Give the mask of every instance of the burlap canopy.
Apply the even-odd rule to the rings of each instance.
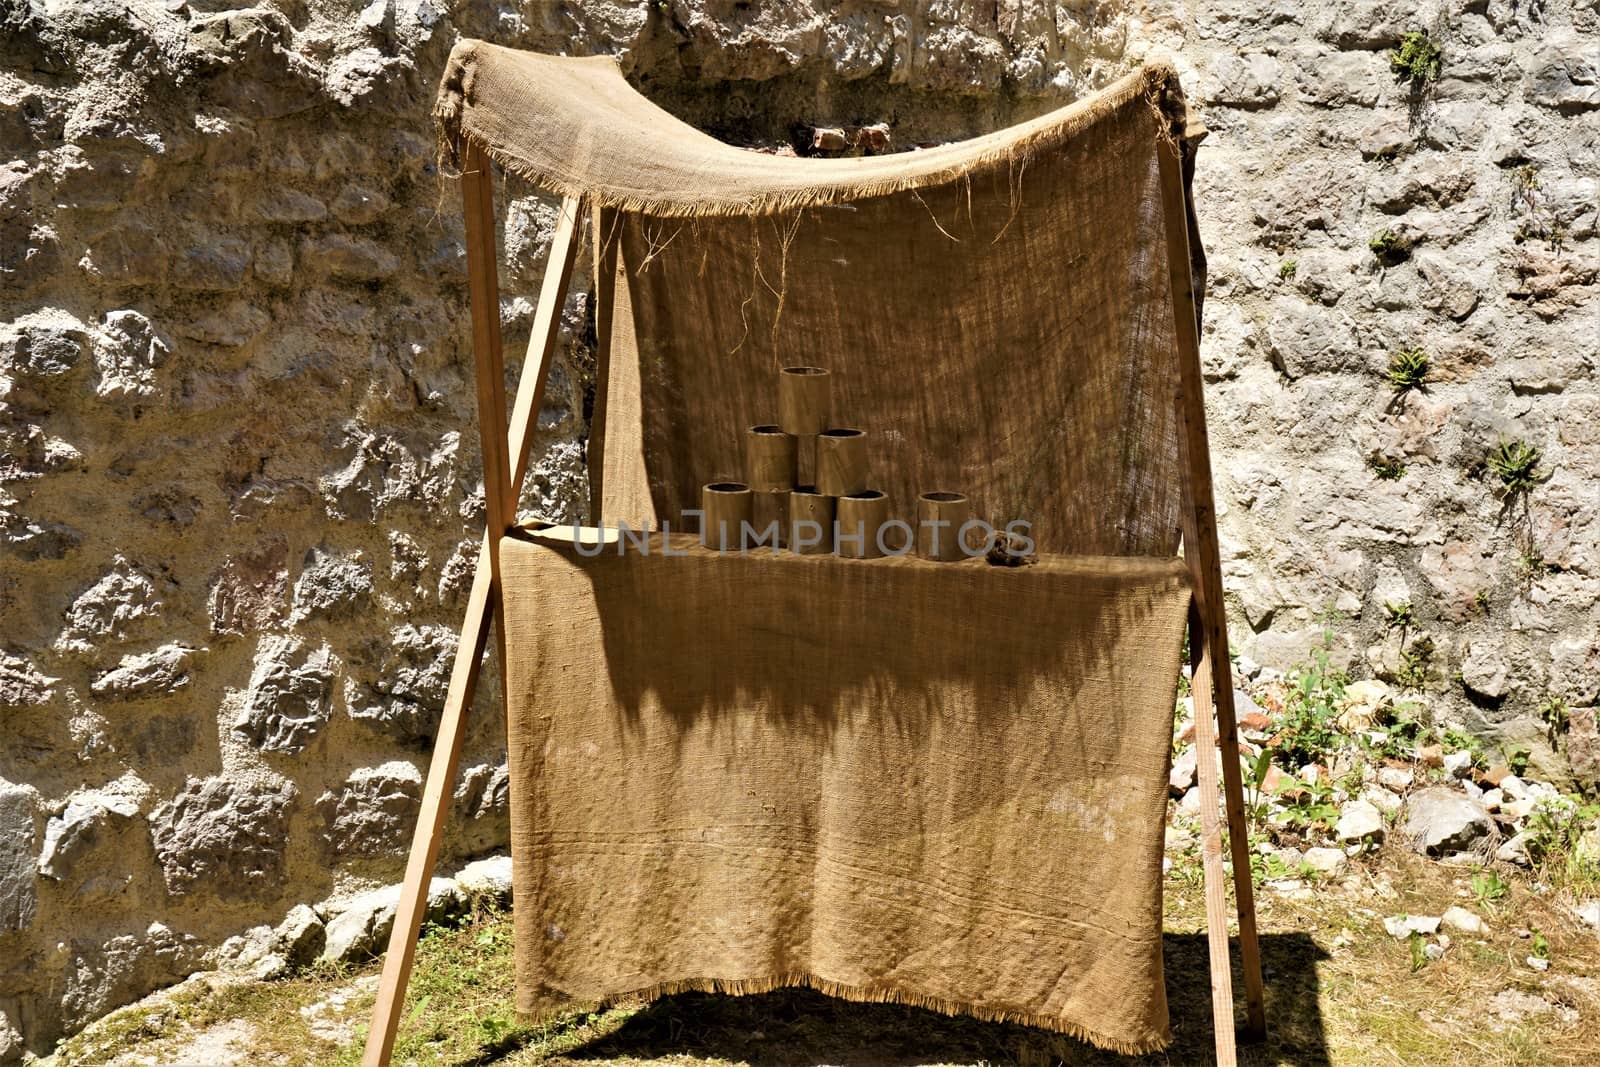
[[[994,525],[1028,521],[1042,562],[999,581],[983,565],[656,557],[587,564],[542,547],[503,542],[521,1003],[552,991],[590,999],[691,987],[745,990],[801,981],[841,994],[1028,1020],[1130,1051],[1160,1046],[1167,1034],[1160,961],[1160,847],[1168,745],[1187,583],[1172,558],[1179,540],[1178,355],[1159,154],[1193,136],[1173,70],[1144,67],[1092,97],[1003,132],[924,151],[854,159],[783,158],[731,148],[683,124],[632,91],[612,60],[547,58],[468,41],[454,50],[437,105],[447,146],[473,142],[510,170],[553,192],[586,198],[597,216],[602,365],[588,465],[600,488],[591,522],[678,522],[706,482],[742,478],[744,429],[776,420],[778,369],[804,363],[832,372],[835,424],[867,431],[873,481],[906,520],[920,492],[958,490]],[[991,870],[997,851],[1033,864]],[[987,641],[1011,651],[972,657]]]

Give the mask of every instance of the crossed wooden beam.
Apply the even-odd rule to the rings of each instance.
[[[480,146],[467,142],[461,175],[478,410],[486,502],[486,525],[367,1038],[363,1067],[383,1067],[390,1061],[457,773],[467,710],[471,706],[492,617],[505,704],[504,625],[498,540],[515,525],[517,504],[527,468],[531,426],[540,410],[588,204],[576,196],[563,201],[548,257],[526,359],[507,426],[490,161]],[[1246,999],[1246,1035],[1256,1039],[1265,1035],[1265,1010],[1237,735],[1202,384],[1196,302],[1190,263],[1187,204],[1178,147],[1163,143],[1159,153],[1167,257],[1179,354],[1180,386],[1177,397],[1180,467],[1184,481],[1183,543],[1194,590],[1189,621],[1198,784],[1201,796],[1202,852],[1217,1064],[1234,1067],[1236,1058],[1227,903],[1217,771],[1220,756]],[[600,239],[611,211],[598,211],[590,224],[596,233],[601,390],[608,366],[615,251]],[[598,516],[599,488],[591,486],[591,513]]]

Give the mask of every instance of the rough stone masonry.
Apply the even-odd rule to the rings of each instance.
[[[37,1051],[115,1006],[213,961],[230,935],[397,879],[446,682],[482,515],[456,189],[438,173],[429,104],[449,46],[462,34],[545,51],[616,54],[642,92],[733,143],[813,151],[813,129],[872,127],[900,148],[970,136],[1057,106],[1157,53],[1174,56],[1211,129],[1196,183],[1211,266],[1205,360],[1236,651],[1287,667],[1330,634],[1335,659],[1415,690],[1436,713],[1508,746],[1525,746],[1544,777],[1600,785],[1600,390],[1596,390],[1600,17],[1595,0],[1291,3],[1286,0],[1066,3],[1043,0],[612,0],[486,2],[285,0],[234,10],[223,0],[10,0],[0,4],[0,930],[0,1063]],[[592,320],[581,292],[567,305],[563,349],[539,423],[526,510],[560,520],[581,515],[586,412],[592,396]],[[526,335],[555,205],[516,186],[501,189],[503,317],[512,354]],[[475,711],[449,849],[467,857],[505,837],[501,727],[486,700]],[[1442,50],[1440,76],[1417,87],[1394,78],[1388,50],[1418,29]],[[1488,452],[1515,440],[1540,450],[1540,482],[1508,499]],[[1397,396],[1386,372],[1402,350],[1428,355],[1425,386]],[[1548,731],[1540,709],[1568,708],[1566,735]]]

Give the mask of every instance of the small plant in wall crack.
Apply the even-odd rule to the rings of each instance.
[[[1404,630],[1416,625],[1416,618],[1412,604],[1408,601],[1394,602],[1386,601],[1383,606],[1386,623],[1389,627]]]
[[[1381,455],[1372,457],[1368,462],[1369,467],[1378,479],[1388,481],[1396,481],[1403,477],[1407,470],[1406,464],[1400,459]]]
[[[1541,187],[1539,169],[1531,163],[1516,168],[1512,173],[1511,211],[1519,222],[1512,238],[1519,244],[1529,241],[1544,241],[1551,252],[1560,253],[1567,239],[1567,233],[1548,205]]]
[[[1391,69],[1397,81],[1408,86],[1414,91],[1420,91],[1439,79],[1443,64],[1443,54],[1426,30],[1418,29],[1405,33],[1389,55]]]
[[[1569,708],[1567,703],[1562,697],[1554,696],[1544,701],[1540,707],[1540,717],[1545,722],[1552,740],[1558,735],[1566,732],[1569,724]]]
[[[1491,449],[1486,458],[1486,465],[1499,480],[1500,486],[1497,492],[1507,498],[1525,495],[1550,478],[1550,473],[1542,469],[1543,452],[1521,440],[1501,440]]]
[[[1419,389],[1426,384],[1431,364],[1430,358],[1426,352],[1418,347],[1395,352],[1391,357],[1387,375],[1394,392],[1400,394]]]
[[[1401,234],[1391,228],[1385,227],[1376,232],[1368,243],[1369,249],[1377,260],[1385,266],[1393,266],[1404,261],[1410,256],[1411,242]]]

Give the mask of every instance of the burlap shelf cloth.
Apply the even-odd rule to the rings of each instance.
[[[591,559],[566,546],[520,534],[503,539],[519,1010],[539,1013],[561,999],[598,1003],[693,989],[745,993],[801,984],[850,1000],[900,1003],[1051,1028],[1127,1054],[1162,1048],[1170,1038],[1162,966],[1162,849],[1172,721],[1190,579],[1178,559],[1044,556],[1032,567],[824,557],[718,556],[679,536],[674,555],[605,552]]]

